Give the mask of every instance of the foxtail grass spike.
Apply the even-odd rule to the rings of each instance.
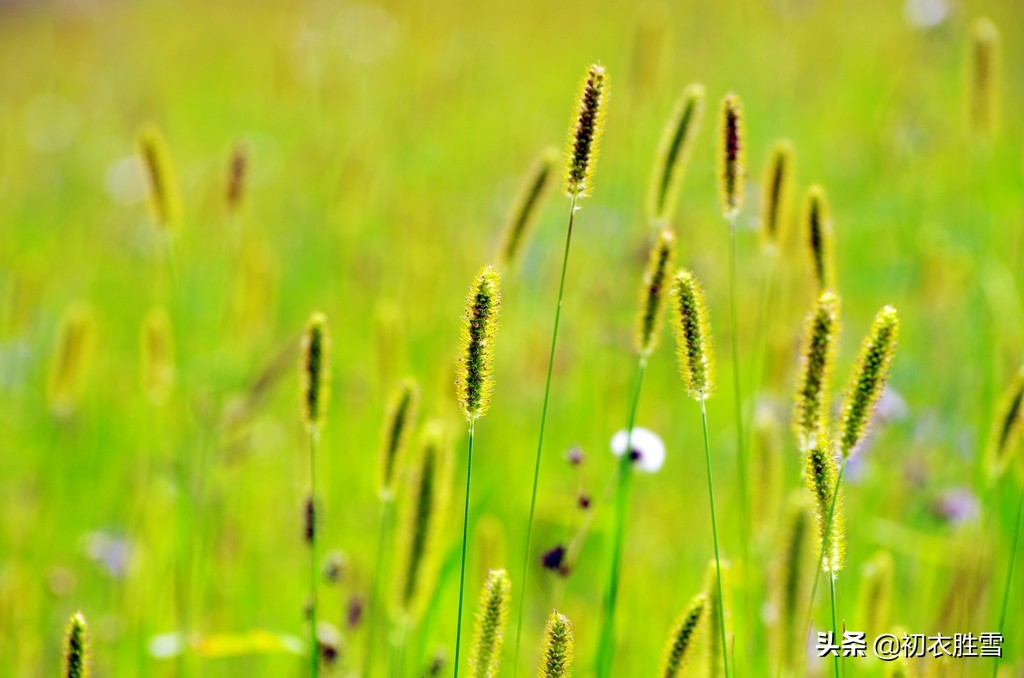
[[[91,673],[87,622],[82,614],[78,612],[71,616],[65,634],[63,651],[62,672],[62,678],[88,678]]]
[[[777,522],[781,491],[784,485],[782,475],[783,458],[782,429],[775,415],[766,407],[759,407],[755,415],[753,425],[753,457],[751,469],[752,477],[759,479],[752,487],[752,502],[751,506],[757,532],[764,533],[773,531]]]
[[[63,315],[58,333],[56,346],[51,361],[48,386],[48,398],[50,410],[57,417],[68,417],[77,409],[91,361],[95,334],[95,320],[92,308],[82,301],[69,307]]]
[[[776,251],[784,243],[790,215],[790,203],[794,172],[793,145],[787,140],[781,140],[774,143],[765,169],[762,190],[760,228],[762,243]]]
[[[400,532],[399,555],[396,561],[396,571],[394,588],[396,608],[403,617],[414,618],[419,615],[430,592],[436,572],[440,537],[447,513],[449,497],[450,459],[448,439],[440,422],[432,421],[425,426],[413,474],[405,498]]]
[[[492,266],[488,265],[479,272],[470,289],[463,323],[460,354],[457,366],[458,399],[464,415],[468,421],[474,421],[485,414],[489,406],[493,385],[492,373],[493,365],[493,343],[497,327],[500,304],[500,282],[498,274]]]
[[[415,422],[419,397],[419,389],[414,379],[408,378],[402,381],[390,405],[384,430],[378,477],[378,493],[382,498],[390,500],[394,493],[396,473],[400,470],[407,439]]]
[[[721,207],[725,219],[733,219],[741,208],[744,196],[745,172],[745,142],[742,104],[737,94],[729,93],[723,98],[720,108],[718,139],[719,144],[718,153],[719,188]]]
[[[302,352],[300,368],[302,379],[302,413],[305,424],[312,432],[322,427],[328,405],[329,389],[329,338],[326,323],[326,316],[318,311],[311,316],[302,340]]]
[[[877,551],[862,565],[858,597],[856,624],[858,629],[863,629],[869,637],[876,637],[889,628],[894,580],[894,565],[892,555],[886,551]]]
[[[663,131],[649,188],[647,210],[649,220],[656,223],[670,221],[674,212],[689,156],[703,116],[705,97],[704,87],[699,83],[692,83],[683,90]]]
[[[661,668],[658,674],[663,678],[678,678],[682,676],[688,665],[694,653],[695,640],[699,635],[703,626],[707,625],[706,619],[708,615],[708,599],[706,594],[701,593],[694,597],[677,621],[672,629],[665,646]]]
[[[511,585],[507,573],[503,570],[491,570],[485,583],[479,600],[474,628],[474,638],[468,662],[471,676],[475,678],[495,678],[498,674],[501,657]]]
[[[991,140],[998,132],[1000,95],[1001,61],[1000,31],[992,20],[986,17],[975,19],[971,26],[970,57],[970,115],[973,131],[979,138]]]
[[[728,648],[724,647],[722,639],[726,637],[728,625],[728,601],[723,597],[727,587],[728,564],[722,561],[719,569],[713,559],[706,569],[703,592],[706,597],[709,614],[705,626],[706,667],[708,675],[716,678],[726,674],[726,653]]]
[[[826,431],[829,414],[829,391],[839,332],[840,318],[840,299],[834,292],[827,290],[820,295],[816,304],[805,320],[793,414],[793,427],[801,452],[810,448]]]
[[[812,498],[815,517],[817,537],[817,553],[823,554],[820,565],[823,571],[834,576],[843,567],[845,534],[842,499],[842,486],[837,487],[837,464],[827,438],[819,438],[818,443],[804,453],[804,468],[805,481]]]
[[[225,205],[229,214],[235,214],[241,209],[245,193],[249,162],[249,149],[244,143],[237,143],[232,150],[229,162],[227,180],[227,186],[225,194]]]
[[[802,614],[808,602],[814,563],[820,552],[813,551],[812,537],[816,528],[813,522],[812,505],[806,493],[800,490],[794,490],[788,503],[780,545],[779,557],[773,578],[771,597],[774,616],[771,638],[773,651],[773,666],[778,668],[784,676],[804,675],[806,657]]]
[[[143,323],[141,335],[142,365],[142,376],[143,388],[149,402],[157,407],[166,403],[173,389],[175,378],[174,346],[170,318],[164,308],[153,308],[147,314]]]
[[[150,211],[154,222],[157,226],[173,231],[180,227],[181,213],[181,202],[176,175],[165,140],[159,129],[154,124],[146,124],[139,131],[137,137],[137,147],[148,182]]]
[[[517,266],[523,255],[539,213],[546,197],[555,181],[555,169],[559,154],[555,148],[546,148],[533,162],[517,195],[505,225],[500,248],[500,258],[506,271],[513,269]]]
[[[876,315],[869,333],[862,342],[844,398],[839,435],[840,454],[845,460],[852,455],[863,440],[869,427],[874,411],[886,384],[894,357],[898,335],[899,323],[896,309],[886,305]]]
[[[1008,467],[1015,451],[1019,446],[1024,416],[1024,366],[1022,366],[1014,376],[1004,393],[995,419],[986,453],[989,476],[996,479],[1003,474]]]
[[[573,671],[574,645],[574,639],[571,621],[567,616],[555,610],[549,617],[546,625],[540,663],[538,671],[538,678],[570,678]]]
[[[832,237],[828,203],[824,188],[819,184],[814,184],[808,190],[804,201],[802,221],[814,279],[818,293],[834,286],[834,269],[832,247]]]
[[[592,188],[592,179],[604,126],[609,88],[609,80],[604,67],[599,64],[594,64],[589,69],[581,84],[576,106],[570,125],[568,145],[568,157],[566,173],[566,192],[569,197],[577,198],[589,195]]]
[[[637,323],[637,329],[634,342],[637,352],[642,356],[649,356],[657,346],[664,312],[666,293],[675,253],[675,236],[671,229],[663,229],[651,250],[642,285]]]
[[[703,292],[697,278],[689,271],[683,268],[675,277],[670,295],[670,313],[677,344],[677,354],[681,376],[690,397],[698,401],[706,399],[713,392],[713,360],[709,322]]]

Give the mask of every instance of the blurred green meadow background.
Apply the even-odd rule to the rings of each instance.
[[[575,623],[578,675],[591,675],[598,637],[612,522],[605,491],[616,465],[608,441],[625,423],[636,358],[631,343],[642,272],[653,235],[643,207],[661,129],[684,85],[703,81],[709,100],[674,218],[679,263],[695,270],[707,290],[721,385],[708,403],[723,555],[749,585],[730,596],[735,675],[771,675],[764,583],[782,554],[780,506],[803,481],[789,422],[801,324],[815,294],[794,208],[776,296],[764,323],[760,309],[767,262],[756,234],[762,168],[775,139],[792,139],[796,160],[795,207],[809,183],[822,182],[830,197],[843,319],[834,390],[837,396],[875,310],[887,303],[898,307],[903,327],[883,416],[846,479],[848,563],[836,583],[841,618],[856,631],[863,566],[879,549],[892,553],[895,583],[886,623],[915,633],[996,631],[1022,474],[988,482],[980,460],[1000,393],[1024,360],[1020,270],[1024,259],[1024,55],[1018,2],[748,0],[662,3],[436,2],[3,2],[0,17],[0,676],[56,675],[63,627],[77,609],[90,620],[95,676],[272,676],[301,674],[307,582],[301,506],[308,487],[307,441],[299,414],[298,339],[311,311],[325,312],[332,339],[330,408],[320,454],[321,553],[343,553],[340,580],[321,588],[321,615],[341,636],[336,675],[360,675],[380,510],[374,483],[388,399],[402,376],[413,375],[422,386],[421,416],[450,421],[454,471],[433,610],[409,637],[407,675],[422,675],[439,651],[450,663],[454,644],[465,438],[452,383],[466,289],[478,267],[494,259],[503,223],[528,164],[545,145],[563,146],[579,78],[592,61],[606,66],[612,88],[593,194],[577,214],[542,463],[520,673],[534,673],[543,621],[555,606]],[[548,197],[519,270],[505,271],[492,409],[477,427],[466,597],[472,605],[488,567],[508,567],[514,591],[503,675],[509,675],[531,480],[568,202],[557,189]],[[711,552],[699,410],[685,395],[667,333],[651,360],[636,422],[664,439],[668,456],[660,472],[634,478],[618,616],[615,676],[654,675],[669,628],[701,584]],[[740,510],[729,352],[728,229],[718,210],[714,151],[717,102],[729,90],[743,97],[747,122],[748,198],[739,218],[738,338],[747,400],[778,425],[777,477],[752,464],[748,481],[755,506],[749,563],[740,561]],[[969,25],[984,13],[1002,32],[1001,129],[990,144],[971,135],[966,104]],[[180,183],[184,218],[170,236],[151,222],[134,138],[145,122],[162,130]],[[47,394],[62,316],[86,303],[96,329],[72,405],[56,413]],[[166,308],[173,332],[174,383],[164,403],[146,397],[140,343],[143,320],[153,307]],[[592,527],[568,577],[538,567],[542,552],[569,540],[586,516],[577,506],[580,491],[592,496]],[[1007,676],[1024,671],[1024,629],[1017,578],[1004,631]],[[231,152],[240,143],[249,159],[241,210],[224,209]],[[914,665],[944,675],[990,675],[990,659]],[[751,395],[751,372],[761,331],[769,338],[764,384]],[[850,659],[846,675],[882,675],[880,662]],[[814,629],[827,628],[827,597],[819,588]],[[578,469],[565,462],[572,445],[586,454]],[[832,670],[812,658],[808,674]]]

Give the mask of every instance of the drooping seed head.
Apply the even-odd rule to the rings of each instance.
[[[149,202],[152,219],[157,226],[172,231],[180,227],[181,213],[181,202],[177,179],[164,138],[159,129],[154,124],[146,124],[139,131],[137,137],[137,148],[149,186]]]
[[[821,566],[824,572],[834,575],[843,567],[845,536],[843,512],[842,487],[835,487],[838,474],[835,457],[826,438],[819,438],[818,443],[804,453],[804,471],[805,481],[812,498],[815,517],[817,538],[817,553],[822,555]]]
[[[1014,376],[1004,392],[993,426],[986,452],[986,467],[991,478],[998,478],[1008,467],[1014,451],[1018,448],[1024,421],[1024,366],[1022,366]]]
[[[776,251],[784,243],[790,216],[790,203],[794,172],[793,149],[792,143],[787,140],[780,140],[774,144],[765,167],[762,189],[760,226],[761,240],[770,251]]]
[[[484,585],[479,599],[474,627],[473,643],[468,661],[471,677],[476,678],[494,678],[498,675],[511,587],[511,583],[505,570],[491,570]]]
[[[63,315],[58,333],[56,346],[51,361],[48,386],[48,398],[50,410],[55,416],[62,418],[70,416],[76,410],[91,362],[95,337],[95,317],[90,306],[81,301],[70,306]]]
[[[517,266],[527,245],[535,223],[544,201],[555,181],[555,167],[558,156],[557,149],[547,147],[532,163],[510,211],[504,228],[500,250],[500,259],[506,271],[513,269]]]
[[[832,235],[828,204],[824,188],[819,184],[814,184],[808,189],[804,202],[802,222],[804,226],[804,236],[807,244],[813,276],[818,293],[834,286],[834,267],[832,249]]]
[[[677,345],[677,355],[681,377],[689,395],[696,400],[702,400],[708,397],[713,389],[713,360],[709,322],[703,292],[695,276],[689,270],[681,269],[674,279],[670,295],[669,307]]]
[[[326,316],[318,311],[311,316],[302,340],[302,354],[300,368],[302,379],[302,410],[304,422],[311,431],[318,430],[323,424],[328,405],[329,389],[329,339],[326,323]]]
[[[174,347],[170,318],[165,309],[158,307],[150,310],[145,317],[141,330],[142,381],[143,389],[150,403],[157,407],[166,403],[173,389],[175,378]]]
[[[838,295],[827,289],[820,297],[805,321],[803,343],[801,349],[793,414],[793,428],[800,450],[805,451],[825,434],[829,414],[828,397],[840,326],[840,301]]]
[[[895,354],[899,328],[897,309],[885,305],[876,315],[869,332],[863,341],[845,393],[839,430],[839,451],[843,458],[849,458],[863,440],[871,422],[875,409],[885,387]]]
[[[719,595],[718,569],[713,558],[706,567],[703,592],[707,599],[707,612],[706,623],[702,625],[705,634],[704,643],[706,650],[706,665],[704,669],[707,675],[715,677],[724,675],[726,662],[726,649],[722,645],[722,626],[724,622],[727,630],[730,623],[729,605],[728,598],[723,599]],[[728,566],[727,562],[721,562],[721,593],[726,596],[728,589]]]
[[[677,678],[682,676],[693,654],[696,639],[705,623],[708,612],[708,603],[707,596],[702,593],[694,597],[680,616],[671,630],[664,649],[662,664],[658,674],[663,678]]]
[[[229,162],[225,198],[225,204],[228,214],[236,214],[242,206],[246,185],[246,177],[248,172],[249,158],[249,149],[244,143],[237,143],[232,150]]]
[[[890,626],[890,615],[894,582],[894,564],[892,554],[886,551],[877,551],[861,566],[856,620],[859,629],[863,629],[871,637],[876,637]]]
[[[569,678],[572,674],[572,668],[574,653],[574,639],[571,622],[567,616],[555,610],[549,617],[546,625],[540,663],[538,671],[538,678]]]
[[[636,335],[634,340],[635,348],[640,355],[647,356],[651,354],[658,343],[665,304],[666,293],[671,273],[675,250],[675,236],[671,229],[667,228],[661,231],[651,250],[645,271],[640,296]]]
[[[705,97],[704,87],[699,83],[692,83],[683,90],[670,117],[663,130],[648,192],[647,211],[649,220],[653,223],[669,222],[674,214],[679,192],[689,156],[703,116]]]
[[[457,365],[457,387],[459,403],[467,420],[473,421],[483,416],[488,409],[493,388],[493,343],[496,332],[500,307],[500,279],[494,268],[488,264],[480,271],[471,286],[467,300],[467,306],[463,321],[460,353]]]
[[[820,552],[813,552],[813,538],[816,528],[812,511],[812,505],[806,492],[794,490],[789,500],[784,520],[779,549],[779,558],[772,577],[770,598],[773,606],[774,619],[772,624],[771,643],[774,657],[773,664],[782,668],[782,675],[803,675],[806,658],[804,639],[804,617],[811,586],[810,575]]]
[[[396,475],[401,466],[402,458],[410,432],[415,423],[419,394],[419,389],[414,379],[408,378],[402,381],[391,402],[382,436],[382,443],[378,477],[378,493],[382,499],[389,501],[393,495]]]
[[[599,64],[594,64],[589,69],[581,84],[576,106],[570,125],[568,145],[568,155],[566,175],[566,192],[569,197],[582,197],[588,195],[592,188],[592,179],[604,126],[609,90],[609,79],[604,67]]]
[[[992,20],[986,17],[975,19],[971,26],[970,55],[970,118],[973,131],[979,138],[990,140],[994,138],[998,130],[999,118],[1001,65],[1001,43],[999,30]]]
[[[85,617],[79,612],[71,616],[65,633],[62,664],[62,678],[88,678],[91,672],[89,651],[88,630]]]
[[[720,108],[718,139],[719,145],[718,160],[720,200],[723,216],[731,220],[740,210],[744,196],[745,170],[745,141],[742,104],[738,96],[732,92],[723,97]]]

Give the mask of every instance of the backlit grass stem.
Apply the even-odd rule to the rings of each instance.
[[[1014,533],[1005,583],[998,626],[996,630],[1000,635],[1004,632],[1010,594],[1022,523],[1024,519],[1024,485],[1022,485],[1019,495],[1015,523]],[[994,661],[992,677],[996,678],[1001,656],[997,655]]]

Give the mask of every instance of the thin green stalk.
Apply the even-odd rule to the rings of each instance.
[[[835,574],[830,572],[829,577],[831,606],[833,637],[833,643],[837,642],[838,634],[838,629],[836,609],[835,586]],[[835,678],[839,678],[840,674],[839,669],[839,655],[837,653],[833,655],[834,663],[834,674]]]
[[[1022,486],[1018,503],[1012,549],[1011,550],[1001,609],[999,624],[997,630],[1001,635],[1004,631],[1010,592],[1016,557],[1021,529],[1022,518],[1024,518],[1024,486]],[[999,654],[994,659],[993,674],[993,678],[997,677],[1000,658]]]
[[[805,630],[809,632],[811,625],[812,611],[820,576],[822,570],[821,566],[827,546],[840,486],[844,475],[847,460],[844,458],[839,470],[833,490],[833,496],[826,522],[826,525],[822,539],[822,546],[817,565],[815,569],[815,575],[809,600],[805,626]]]
[[[318,430],[314,427],[310,432],[310,500],[312,507],[312,523],[311,538],[309,546],[310,586],[310,675],[314,678],[318,677],[319,663],[319,650],[317,638],[317,568],[316,547],[318,527],[317,523],[316,498],[316,455],[318,443]]]
[[[367,641],[365,665],[365,675],[369,678],[373,676],[377,619],[377,611],[380,604],[381,596],[380,588],[382,580],[381,574],[386,568],[385,558],[390,549],[391,519],[393,503],[393,497],[387,496],[382,499],[381,513],[377,548],[367,623]]]
[[[541,419],[534,469],[531,498],[523,560],[521,593],[519,597],[513,670],[513,675],[517,674],[520,653],[522,625],[530,563],[530,554],[541,458],[549,399],[551,382],[566,275],[567,266],[577,201],[577,195],[572,195],[570,205],[570,212],[567,229],[556,309],[552,334]]]
[[[604,610],[600,640],[598,648],[597,672],[598,678],[606,678],[610,673],[614,652],[615,633],[614,622],[620,574],[620,568],[632,467],[631,450],[631,441],[642,383],[646,368],[646,356],[641,356],[638,365],[628,418],[626,442],[626,446],[619,464],[616,494],[616,506],[612,560],[608,589],[604,603]]]
[[[705,399],[701,398],[700,405],[705,451],[709,502],[711,517],[718,592],[718,610],[725,678],[729,676],[728,661],[728,646],[726,642],[724,611],[724,602],[719,548],[711,466],[710,447]]]
[[[475,419],[471,419],[469,425],[465,499],[461,559],[459,598],[456,643],[454,659],[454,676],[457,678],[459,673],[461,631],[462,623],[466,562],[467,543],[468,537],[468,523],[472,461],[475,427]]]

